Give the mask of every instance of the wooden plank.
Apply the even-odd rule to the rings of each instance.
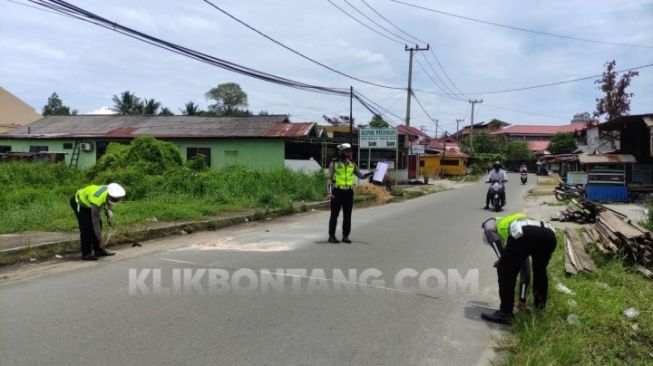
[[[636,265],[636,269],[642,273],[646,277],[650,279],[653,279],[653,272],[644,267],[640,265]]]
[[[569,228],[565,230],[568,239],[567,244],[570,248],[570,252],[574,252],[572,258],[575,259],[575,265],[578,270],[595,271],[596,267],[593,261],[590,256],[586,252],[582,240],[574,229]],[[574,261],[572,260],[572,264]]]
[[[633,239],[643,237],[644,235],[642,232],[635,228],[631,225],[625,222],[611,212],[603,212],[599,214],[599,215],[606,224],[613,232],[618,233],[628,239]]]

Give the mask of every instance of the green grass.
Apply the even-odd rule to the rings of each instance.
[[[506,352],[506,358],[500,364],[513,365],[653,365],[653,281],[646,279],[640,274],[623,265],[622,260],[604,258],[596,253],[591,253],[598,267],[595,273],[584,273],[567,277],[564,270],[564,249],[559,236],[558,245],[549,267],[549,299],[546,310],[542,313],[528,312],[518,314],[513,325],[514,336],[500,340],[500,345]],[[554,290],[559,282],[576,292],[571,296]],[[641,313],[634,319],[627,318],[622,311],[632,307]],[[576,314],[581,322],[578,326],[567,323],[568,314]],[[569,300],[575,301],[577,306],[570,305]]]

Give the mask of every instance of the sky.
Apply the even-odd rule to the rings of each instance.
[[[379,105],[392,126],[405,123],[409,57],[406,47],[430,48],[414,54],[412,87],[419,103],[412,98],[410,125],[424,129],[429,134],[456,131],[456,119],[464,119],[459,128],[471,122],[471,99],[484,101],[475,105],[474,121],[497,119],[513,124],[567,125],[575,113],[594,112],[597,98],[602,96],[594,79],[506,93],[487,92],[521,88],[602,74],[606,61],[615,60],[617,70],[653,64],[653,0],[479,0],[459,1],[421,0],[242,0],[210,1],[216,6],[291,49],[330,68],[369,83],[353,80],[308,60],[269,40],[201,0],[171,1],[84,0],[71,3],[124,26],[233,63],[292,80],[325,87],[354,90]],[[291,122],[325,122],[323,116],[349,115],[350,97],[299,90],[259,80],[176,54],[87,22],[46,11],[25,0],[0,0],[0,85],[39,111],[55,91],[66,105],[82,114],[99,113],[113,106],[112,97],[128,90],[142,98],[155,99],[178,115],[186,102],[193,101],[205,110],[210,103],[204,94],[220,83],[237,82],[248,95],[248,109],[254,113],[289,114]],[[653,67],[644,67],[627,90],[635,94],[631,101],[631,114],[653,113]],[[438,13],[443,12],[496,24],[596,41],[590,42],[525,32]],[[366,124],[373,114],[354,99],[353,115],[357,123]]]

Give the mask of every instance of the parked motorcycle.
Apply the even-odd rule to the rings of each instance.
[[[520,173],[520,178],[521,182],[523,185],[527,183],[528,173],[527,171],[523,170]]]
[[[568,200],[574,198],[578,199],[579,198],[585,198],[585,188],[581,185],[575,185],[567,184],[563,182],[560,182],[554,191],[555,196],[557,200],[561,201]]]
[[[502,210],[502,208],[505,204],[504,199],[503,201],[504,187],[503,182],[498,181],[494,180],[490,182],[491,185],[489,189],[490,191],[490,201],[495,211],[498,212]]]

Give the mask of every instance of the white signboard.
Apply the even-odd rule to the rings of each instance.
[[[600,144],[599,131],[598,127],[591,127],[593,128],[588,128],[586,132],[587,144],[589,152],[590,153],[594,153],[594,151],[598,149]]]
[[[376,167],[376,170],[373,176],[372,180],[376,181],[377,182],[383,182],[385,175],[388,169],[388,164],[385,162],[379,162]]]
[[[385,129],[366,129],[359,129],[359,148],[364,149],[386,148],[397,149],[397,133],[396,129],[389,128]]]
[[[425,152],[425,146],[423,145],[413,145],[411,148],[411,154],[424,154]]]

